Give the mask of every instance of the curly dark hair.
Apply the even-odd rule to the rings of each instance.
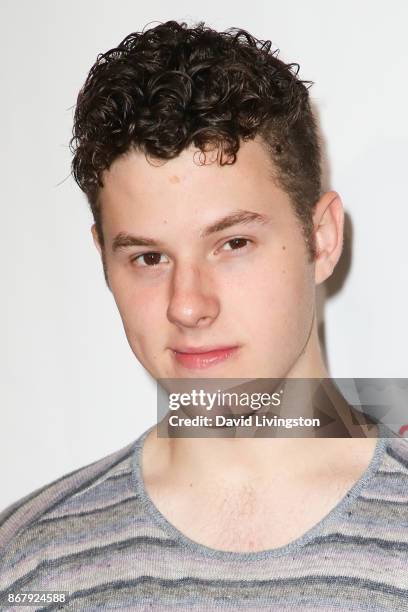
[[[311,82],[298,79],[299,64],[286,64],[277,57],[278,50],[271,51],[271,41],[258,40],[243,29],[232,28],[220,33],[199,22],[194,28],[172,20],[144,31],[130,34],[115,48],[98,55],[79,94],[74,117],[73,136],[69,145],[73,153],[72,172],[76,181],[87,196],[93,215],[101,246],[104,245],[98,191],[103,186],[102,175],[118,157],[133,148],[144,152],[146,158],[172,159],[192,144],[203,152],[217,148],[219,164],[234,163],[241,143],[260,136],[273,162],[275,180],[289,195],[304,232],[311,256],[315,256],[312,213],[321,191],[320,149],[316,123],[310,107],[308,88]]]

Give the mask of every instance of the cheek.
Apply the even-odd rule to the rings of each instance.
[[[129,341],[136,341],[143,344],[154,338],[154,331],[160,328],[160,324],[159,318],[161,310],[158,303],[156,290],[149,293],[145,288],[142,294],[139,288],[131,283],[126,275],[118,275],[112,277],[111,287],[114,298],[123,323],[124,328]]]
[[[275,263],[270,264],[270,260],[263,265],[251,270],[251,273],[238,286],[234,286],[231,307],[239,310],[248,329],[255,330],[270,330],[278,334],[285,329],[300,330],[307,326],[313,312],[314,296],[313,270],[305,261],[303,253],[297,256],[295,252],[293,258],[285,257],[271,259]]]
[[[137,359],[147,367],[153,363],[158,350],[162,344],[162,337],[163,323],[158,312],[154,307],[154,303],[150,301],[147,309],[145,300],[138,299],[136,295],[133,299],[122,300],[119,309],[124,329],[128,343]]]

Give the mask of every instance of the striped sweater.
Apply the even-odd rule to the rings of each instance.
[[[402,438],[378,438],[373,457],[366,471],[334,509],[301,537],[282,547],[262,552],[230,552],[212,549],[191,540],[170,524],[154,505],[146,492],[141,476],[140,459],[147,430],[136,441],[117,452],[65,476],[21,499],[0,514],[0,600],[1,610],[82,610],[119,609],[143,611],[181,610],[253,610],[320,610],[408,611],[408,442]],[[65,604],[54,603],[15,607],[7,601],[7,594],[25,591],[68,591]]]

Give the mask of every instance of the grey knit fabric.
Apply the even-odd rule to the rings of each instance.
[[[301,537],[284,546],[267,551],[242,553],[214,550],[191,540],[170,524],[154,505],[145,491],[140,468],[141,452],[148,429],[134,443],[107,457],[67,475],[21,499],[0,514],[0,599],[22,590],[49,590],[70,592],[64,604],[45,604],[29,607],[14,607],[6,602],[0,605],[1,610],[34,610],[45,609],[82,610],[121,609],[144,611],[179,610],[312,610],[327,611],[336,610],[397,611],[408,610],[408,442],[402,438],[378,438],[373,457],[366,471],[333,510]]]

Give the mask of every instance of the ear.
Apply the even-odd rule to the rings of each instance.
[[[319,284],[325,281],[332,273],[340,257],[342,251],[343,243],[344,212],[342,203],[339,195],[333,191],[329,191],[322,196],[316,205],[313,217],[315,242],[316,246],[315,271],[315,283]]]
[[[94,223],[91,228],[92,235],[94,243],[100,255],[102,256],[102,249],[99,241],[98,234],[96,228],[96,224]]]
[[[92,235],[94,243],[98,251],[102,261],[103,271],[106,284],[109,290],[111,290],[108,275],[107,267],[104,250],[103,249],[100,243],[97,230],[96,228],[96,224],[93,224],[91,228]]]

